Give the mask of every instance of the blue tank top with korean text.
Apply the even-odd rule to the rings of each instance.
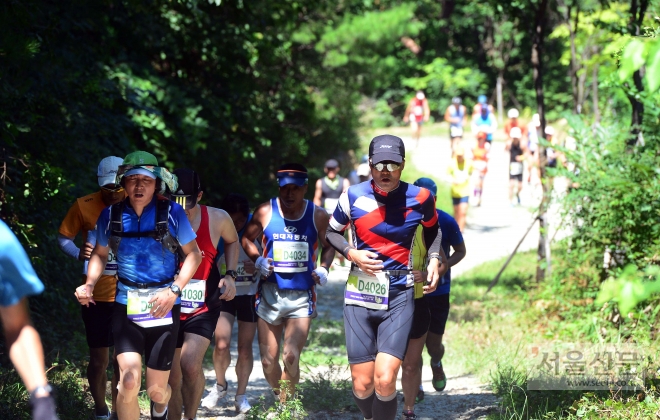
[[[271,200],[271,218],[264,230],[263,241],[264,257],[273,259],[274,272],[268,277],[267,282],[277,283],[279,289],[300,290],[309,290],[315,285],[311,275],[315,267],[318,243],[318,235],[314,220],[315,205],[311,201],[305,200],[305,212],[299,220],[288,220],[283,217],[278,204],[278,200],[275,198]]]

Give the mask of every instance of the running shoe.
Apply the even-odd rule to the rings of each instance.
[[[417,420],[417,416],[415,415],[414,411],[410,410],[404,410],[402,414],[402,420]]]
[[[119,420],[118,413],[116,412],[112,412],[110,416],[109,420]]]
[[[216,383],[211,389],[209,393],[206,397],[201,400],[201,406],[205,408],[212,408],[218,406],[221,400],[226,396],[228,384],[226,382],[225,386]]]
[[[422,402],[424,400],[425,396],[424,392],[422,389],[418,390],[418,391],[417,395],[415,399],[415,403],[418,404]]]
[[[95,418],[97,420],[109,420],[112,418],[111,416],[113,413],[112,414],[108,407],[107,410],[107,414],[103,415],[96,415]]]
[[[150,408],[151,420],[168,420],[168,409],[166,408],[165,412],[162,416],[158,416],[154,415],[153,411],[154,409],[154,404],[152,400],[150,403]]]
[[[433,374],[432,385],[436,391],[440,392],[444,390],[446,386],[447,380],[446,376],[443,369],[442,364],[439,366],[431,366]]]
[[[235,407],[236,411],[242,414],[246,413],[251,409],[251,405],[249,404],[248,400],[245,395],[237,395],[235,398]]]

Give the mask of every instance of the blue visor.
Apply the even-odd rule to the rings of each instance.
[[[298,186],[302,186],[307,185],[308,181],[308,173],[304,172],[292,170],[282,170],[277,172],[277,175],[279,186],[282,187],[289,184],[294,184]]]

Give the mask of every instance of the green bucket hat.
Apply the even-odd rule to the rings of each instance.
[[[162,180],[163,188],[159,193],[164,194],[168,188],[172,192],[176,191],[178,187],[178,181],[176,176],[163,167],[159,167],[157,158],[153,154],[143,151],[137,151],[128,154],[124,159],[122,165],[119,166],[118,170],[116,183],[119,184],[122,178],[135,169],[139,169],[145,171]]]

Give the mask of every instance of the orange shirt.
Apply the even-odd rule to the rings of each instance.
[[[506,135],[509,136],[510,131],[512,127],[516,127],[520,128],[522,134],[522,138],[525,138],[527,135],[527,130],[526,126],[522,124],[518,120],[514,125],[511,119],[510,119],[508,120],[507,120],[504,126],[504,130]]]
[[[103,201],[101,191],[77,199],[68,212],[59,229],[59,233],[70,238],[74,238],[82,231],[82,235],[83,243],[87,241],[88,231],[95,230],[96,222],[101,212],[106,206]],[[105,271],[94,288],[94,300],[101,302],[114,302],[115,298],[116,284],[116,274],[108,275]],[[111,252],[108,258],[108,264],[115,262]],[[87,277],[83,275],[83,281]]]

